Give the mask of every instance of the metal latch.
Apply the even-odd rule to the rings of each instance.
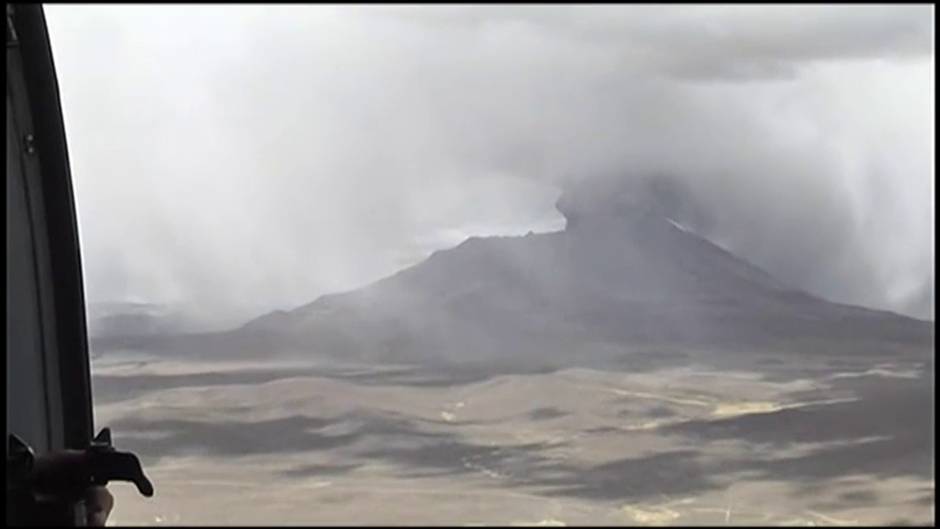
[[[44,523],[56,520],[60,523],[74,522],[79,516],[74,513],[84,509],[83,496],[91,486],[106,486],[111,481],[132,481],[140,493],[148,498],[154,495],[153,485],[144,473],[138,457],[134,453],[117,451],[112,445],[110,429],[104,427],[86,450],[64,450],[36,456],[30,446],[13,433],[9,435],[7,468],[8,508],[11,492],[19,503],[14,506],[26,523]]]

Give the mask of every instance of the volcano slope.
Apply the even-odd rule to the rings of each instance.
[[[830,302],[782,284],[763,271],[684,227],[662,197],[644,187],[622,191],[568,192],[556,205],[568,220],[565,231],[513,237],[472,237],[456,247],[435,252],[425,261],[355,291],[327,295],[294,310],[272,312],[230,332],[169,337],[126,338],[95,344],[101,348],[141,348],[169,353],[215,357],[293,356],[374,363],[417,363],[426,366],[479,369],[494,373],[548,370],[569,367],[637,367],[649,361],[669,362],[691,354],[726,362],[781,361],[804,355],[819,357],[913,356],[932,363],[935,325],[896,314]]]

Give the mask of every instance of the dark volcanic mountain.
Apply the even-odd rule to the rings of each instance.
[[[176,351],[213,352],[224,355],[294,353],[358,360],[544,365],[551,367],[610,361],[636,351],[700,350],[862,354],[933,349],[934,324],[886,312],[832,303],[782,285],[761,270],[690,231],[672,219],[678,203],[654,186],[615,192],[567,193],[557,203],[568,222],[565,231],[519,237],[471,238],[451,249],[436,252],[425,261],[351,293],[327,295],[293,311],[271,313],[228,333],[187,337],[166,341],[163,346]]]

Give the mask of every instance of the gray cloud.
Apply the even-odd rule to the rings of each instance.
[[[435,6],[62,6],[46,7],[59,74],[77,193],[90,299],[130,299],[187,304],[205,315],[235,319],[306,302],[325,292],[351,288],[385,275],[469,234],[514,233],[559,227],[552,205],[560,188],[606,174],[624,178],[663,172],[681,180],[708,217],[698,229],[789,283],[833,299],[933,317],[933,14],[930,6],[721,7],[717,6]]]

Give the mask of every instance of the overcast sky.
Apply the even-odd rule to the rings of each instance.
[[[434,249],[455,245],[467,236],[561,229],[564,223],[552,206],[562,187],[607,174],[627,178],[655,171],[683,179],[710,217],[706,235],[791,284],[831,299],[934,318],[934,31],[932,6],[452,6],[46,5],[62,98],[78,207],[89,301],[135,300],[181,306],[213,321],[233,321],[305,303],[324,293],[354,288],[416,262]]]

